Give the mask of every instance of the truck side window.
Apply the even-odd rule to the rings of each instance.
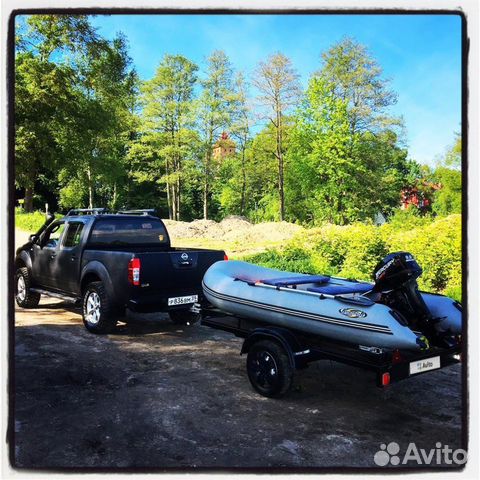
[[[64,222],[56,223],[45,232],[43,240],[43,245],[48,248],[56,248],[65,228]]]
[[[72,222],[68,224],[68,228],[63,241],[63,246],[69,248],[77,246],[79,244],[84,224],[80,222]]]

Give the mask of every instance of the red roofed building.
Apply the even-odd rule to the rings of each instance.
[[[401,192],[401,209],[406,210],[412,205],[413,205],[421,210],[427,210],[431,205],[431,199],[435,190],[441,189],[441,184],[437,184],[424,181],[420,184],[420,188],[416,186],[404,188]]]

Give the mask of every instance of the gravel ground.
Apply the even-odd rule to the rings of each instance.
[[[461,366],[457,365],[398,383],[385,390],[376,389],[372,373],[328,361],[318,362],[297,374],[294,392],[282,400],[266,399],[253,392],[246,377],[244,357],[239,356],[241,340],[231,335],[202,326],[177,327],[160,315],[131,316],[132,324],[119,326],[116,333],[106,336],[95,336],[85,331],[78,312],[62,302],[44,298],[38,310],[17,309],[15,323],[15,372],[13,458],[18,468],[112,468],[183,469],[206,468],[235,469],[346,467],[375,467],[374,456],[382,443],[397,442],[404,453],[409,441],[430,451],[438,441],[455,449],[461,447]]]

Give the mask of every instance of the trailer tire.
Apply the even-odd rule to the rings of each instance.
[[[193,324],[199,321],[201,317],[199,313],[195,313],[188,310],[173,310],[169,312],[169,317],[172,322],[177,325],[182,325]]]
[[[23,308],[34,308],[38,306],[41,296],[39,293],[33,292],[30,290],[31,282],[31,278],[30,273],[27,267],[18,268],[15,274],[15,297],[17,305]]]
[[[85,289],[82,296],[82,316],[84,325],[88,331],[98,334],[110,333],[115,328],[117,321],[117,312],[114,308],[103,284],[100,280],[88,284]]]
[[[247,372],[250,382],[255,390],[262,395],[271,398],[279,398],[283,396],[290,390],[293,380],[294,370],[287,353],[283,347],[277,342],[269,340],[259,340],[250,347],[247,358]]]

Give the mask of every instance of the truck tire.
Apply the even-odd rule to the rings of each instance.
[[[88,284],[83,293],[82,300],[82,316],[84,325],[89,332],[100,334],[109,333],[113,330],[117,323],[115,310],[103,284],[100,280]]]
[[[40,299],[41,295],[38,293],[30,291],[31,280],[30,271],[26,267],[22,267],[17,270],[15,276],[15,297],[17,305],[23,308],[34,308],[38,306]]]
[[[193,324],[199,321],[201,317],[201,315],[197,313],[192,312],[188,310],[173,310],[169,312],[169,316],[171,320],[174,324],[181,325]]]
[[[276,342],[269,340],[259,340],[250,347],[247,358],[247,372],[250,382],[255,390],[263,396],[273,398],[279,398],[285,395],[290,389],[292,385],[294,370],[291,364],[288,356],[283,347]]]

